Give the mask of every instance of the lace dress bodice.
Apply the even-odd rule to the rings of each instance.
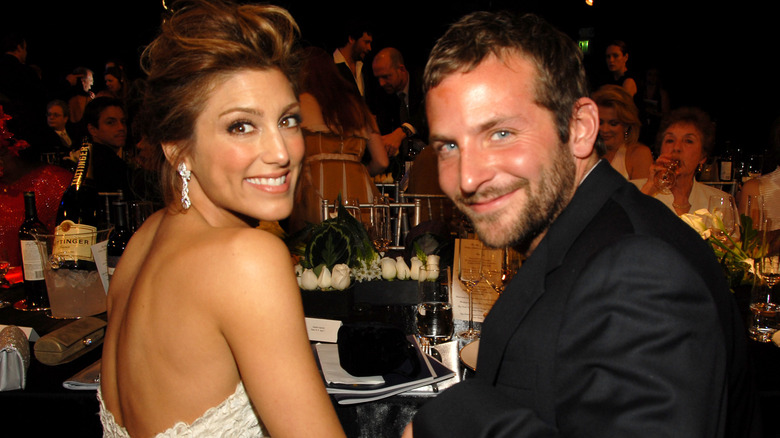
[[[190,436],[197,437],[266,437],[270,436],[256,414],[242,382],[239,382],[235,392],[217,406],[209,409],[199,418],[190,424],[179,422],[167,430],[156,435],[157,438]],[[106,409],[100,388],[98,388],[97,394],[100,405],[100,417],[104,432],[104,437],[111,438],[129,438],[130,436],[125,428],[116,423],[113,414]]]

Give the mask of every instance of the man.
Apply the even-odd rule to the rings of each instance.
[[[27,40],[21,35],[11,32],[0,37],[0,105],[3,105],[5,113],[10,115],[14,118],[9,122],[9,126],[17,138],[26,139],[34,138],[36,133],[42,128],[42,122],[40,116],[44,109],[46,101],[44,87],[40,77],[36,70],[26,64],[28,52]]]
[[[413,80],[406,66],[401,52],[394,48],[385,48],[377,53],[372,63],[372,70],[381,88],[385,91],[385,96],[377,97],[374,110],[385,147],[390,157],[394,156],[401,150],[402,157],[414,157],[424,146],[423,139],[427,139],[427,130],[426,126],[420,79]]]
[[[361,96],[366,96],[366,90],[363,72],[363,62],[367,54],[371,51],[371,47],[373,40],[372,33],[363,26],[354,25],[350,25],[347,32],[347,39],[343,46],[336,49],[333,54],[334,61],[339,69],[340,73],[347,79],[350,84],[354,84],[356,89]]]
[[[98,192],[113,192],[122,191],[126,200],[131,197],[128,168],[126,163],[122,158],[127,135],[125,112],[119,100],[107,97],[99,97],[90,101],[86,106],[84,116],[88,132],[92,141],[93,175]]]
[[[40,137],[38,149],[45,154],[51,154],[52,157],[56,157],[56,162],[53,164],[59,164],[73,171],[76,163],[70,159],[69,153],[71,149],[80,145],[80,139],[75,134],[69,125],[69,109],[67,103],[61,100],[53,100],[48,103],[46,107],[46,122],[49,129],[43,130]]]
[[[574,42],[535,16],[514,17],[506,14],[474,13],[454,24],[437,43],[426,68],[424,83],[431,144],[437,150],[440,186],[472,222],[481,240],[491,247],[514,246],[528,257],[483,323],[475,377],[446,390],[421,408],[404,436],[413,436],[572,437],[716,437],[757,436],[750,414],[753,407],[745,360],[745,332],[718,264],[706,243],[662,204],[640,192],[602,160],[603,144],[596,144],[599,122],[597,106],[588,96],[581,54]]]

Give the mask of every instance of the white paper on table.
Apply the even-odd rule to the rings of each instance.
[[[109,279],[107,265],[107,246],[108,240],[97,243],[91,247],[93,257],[97,266],[98,271],[106,293],[107,294],[109,286]]]
[[[453,313],[454,319],[469,321],[469,296],[461,282],[457,279],[461,261],[476,268],[479,268],[480,260],[480,251],[482,247],[482,242],[476,239],[456,239],[453,266],[452,295]],[[473,321],[481,323],[495,302],[499,295],[483,280],[474,287],[473,306]],[[461,245],[460,240],[463,240],[464,258],[460,256]],[[494,268],[500,269],[500,266]]]
[[[325,381],[329,384],[358,385],[382,385],[385,381],[382,376],[368,376],[360,377],[351,375],[341,367],[339,357],[337,344],[316,344],[317,354]]]

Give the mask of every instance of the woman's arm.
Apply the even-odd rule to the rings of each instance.
[[[638,179],[649,178],[650,172],[650,167],[653,163],[653,157],[650,148],[642,144],[636,144],[629,149],[630,153],[626,159],[626,165],[629,175],[629,179]]]
[[[231,265],[228,269],[222,268],[226,286],[221,291],[214,291],[218,296],[215,309],[222,332],[233,354],[237,367],[248,393],[262,420],[272,436],[307,436],[340,437],[344,435],[318,370],[306,332],[300,294],[287,248],[278,238],[260,230],[246,230],[240,237],[226,246],[225,259],[229,259]]]

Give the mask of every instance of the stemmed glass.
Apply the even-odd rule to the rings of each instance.
[[[725,243],[729,240],[729,237],[735,241],[739,239],[740,233],[739,227],[740,217],[733,197],[729,195],[722,196],[714,195],[709,198],[708,210],[714,215],[718,216],[722,221],[724,229],[720,230],[716,224],[712,224],[712,235]]]
[[[478,283],[482,280],[481,269],[481,255],[482,247],[479,251],[480,262],[475,266],[470,263],[466,263],[466,258],[463,252],[465,239],[460,239],[460,259],[458,277],[461,283],[466,290],[469,300],[469,314],[468,329],[458,333],[458,338],[466,340],[473,340],[479,338],[480,332],[474,328],[473,317],[473,292]]]
[[[391,241],[390,208],[388,197],[382,196],[375,198],[371,208],[370,221],[368,225],[368,230],[369,236],[378,252],[382,255],[386,252]]]
[[[765,217],[760,224],[760,230],[763,246],[766,252],[759,257],[756,264],[757,275],[755,279],[751,296],[750,308],[752,315],[752,319],[749,331],[751,339],[762,342],[770,342],[772,336],[780,327],[780,321],[778,321],[778,313],[780,309],[780,292],[775,287],[780,281],[780,249],[768,247],[769,240],[767,236],[771,228],[771,220]]]
[[[7,257],[7,251],[4,247],[0,252],[0,288],[6,288],[10,287],[10,283],[5,277],[10,267],[10,263]],[[0,308],[7,307],[11,305],[10,301],[0,300]]]
[[[481,274],[486,283],[493,288],[496,293],[501,294],[511,279],[515,274],[519,268],[520,263],[518,253],[511,248],[493,249],[483,248],[482,255]]]

